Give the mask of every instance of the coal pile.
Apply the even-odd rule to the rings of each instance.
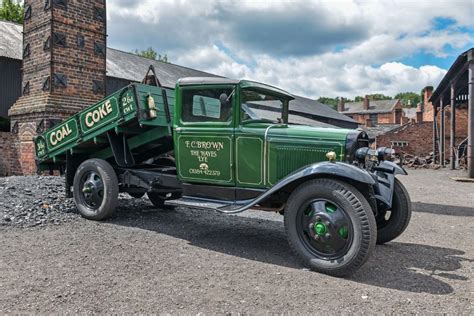
[[[434,155],[432,152],[428,155],[424,156],[419,156],[407,154],[404,154],[402,158],[403,160],[403,166],[409,168],[418,169],[422,168],[427,169],[438,169],[442,167],[438,164],[434,164]],[[449,164],[449,161],[445,162]]]
[[[64,181],[64,177],[44,176],[13,176],[9,177],[0,178],[0,226],[5,226],[28,227],[51,224],[58,224],[75,220],[80,216],[76,209],[73,199],[65,197]]]

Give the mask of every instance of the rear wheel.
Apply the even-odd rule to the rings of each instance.
[[[388,210],[379,211],[376,220],[378,233],[377,234],[377,244],[382,244],[390,241],[396,238],[402,234],[410,222],[412,210],[411,201],[408,192],[401,182],[397,179],[395,179],[392,203],[392,208]]]
[[[371,207],[362,194],[354,187],[341,181],[326,179],[316,179],[304,183],[297,187],[290,197],[285,210],[284,219],[288,241],[295,254],[300,258],[304,265],[315,271],[335,276],[345,276],[353,273],[369,258],[374,248],[377,234],[375,220]]]
[[[80,214],[87,219],[96,220],[102,220],[110,216],[116,208],[119,190],[117,177],[113,168],[108,162],[100,159],[90,159],[83,162],[78,168],[74,177],[73,194],[76,205]]]

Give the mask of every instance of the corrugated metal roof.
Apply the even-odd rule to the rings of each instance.
[[[0,21],[0,57],[4,57],[22,60],[22,25],[10,22],[4,21]]]
[[[369,109],[367,110],[364,109],[364,101],[358,102],[353,102],[345,103],[345,111],[340,113],[349,114],[363,113],[367,114],[374,113],[372,114],[380,113],[384,113],[391,112],[399,100],[397,99],[393,99],[389,100],[369,100]]]

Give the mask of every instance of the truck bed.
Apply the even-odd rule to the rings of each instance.
[[[168,151],[171,146],[171,129],[174,111],[174,90],[142,84],[132,84],[106,97],[97,103],[88,107],[38,136],[34,139],[37,161],[39,170],[53,169],[64,162],[67,155],[84,155],[90,158],[112,159],[113,155],[111,143],[111,138],[119,135],[123,137],[137,161],[143,160],[152,155]]]

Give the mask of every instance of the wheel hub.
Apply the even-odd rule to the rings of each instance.
[[[90,207],[96,209],[101,206],[104,195],[104,186],[101,177],[97,173],[93,172],[88,172],[84,177],[82,189],[83,197],[86,204]]]
[[[327,229],[326,225],[320,222],[316,223],[317,224],[313,226],[314,230],[317,235],[322,236],[326,234],[327,230]]]
[[[350,221],[348,215],[340,208],[330,201],[324,200],[318,200],[310,203],[307,210],[303,214],[303,227],[307,227],[303,230],[306,232],[309,246],[314,249],[314,251],[325,256],[332,256],[345,251],[351,242]]]

